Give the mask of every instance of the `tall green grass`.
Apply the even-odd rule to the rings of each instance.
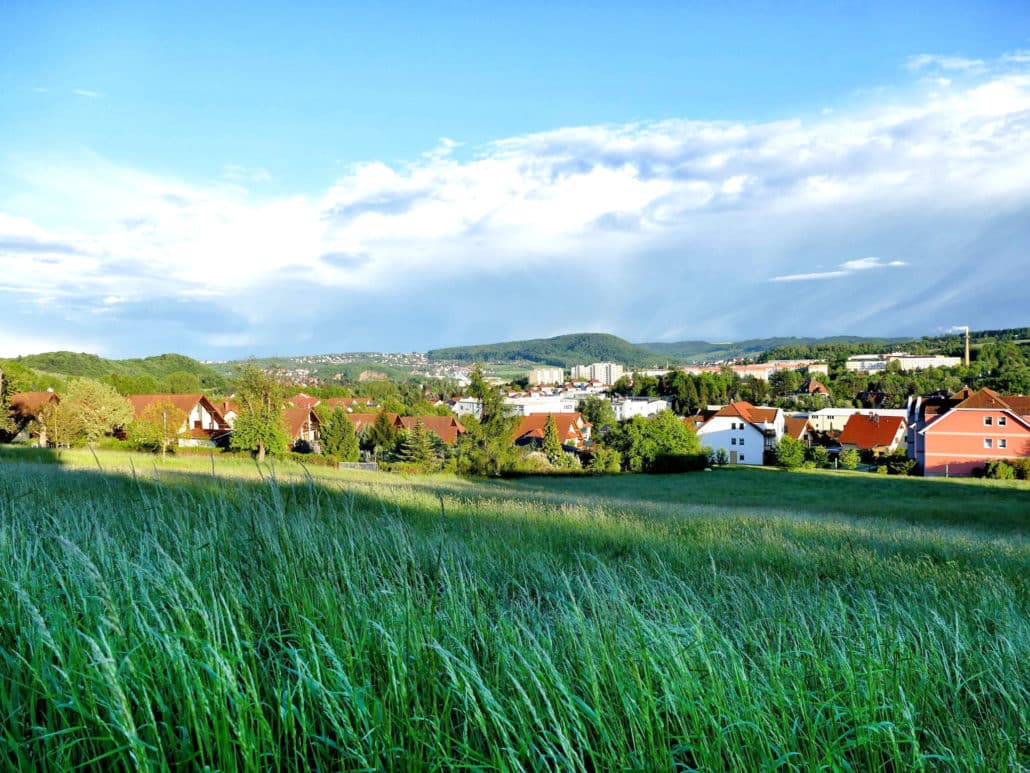
[[[1030,762],[1030,548],[1023,535],[746,509],[688,506],[651,513],[591,497],[534,498],[517,487],[443,480],[434,486],[361,485],[350,479],[246,479],[201,472],[118,475],[7,462],[0,469],[0,759],[11,769],[439,769],[444,768],[590,770],[1013,770]]]

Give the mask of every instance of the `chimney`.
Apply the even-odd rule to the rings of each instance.
[[[968,368],[970,364],[970,337],[969,328],[967,325],[965,328],[965,338],[964,361],[964,365]]]

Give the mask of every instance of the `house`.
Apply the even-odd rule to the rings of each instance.
[[[319,397],[310,396],[304,393],[300,393],[289,398],[289,405],[298,408],[304,408],[311,409],[320,404],[321,401]]]
[[[882,417],[893,416],[905,419],[908,412],[904,409],[875,409],[853,408],[825,408],[809,413],[808,420],[812,430],[818,433],[841,433],[851,416],[859,413],[869,415],[876,415]]]
[[[828,388],[816,379],[810,378],[802,382],[798,390],[795,394],[798,396],[817,396],[828,397],[832,394]]]
[[[312,407],[302,406],[287,407],[283,414],[291,447],[295,450],[319,452],[320,442],[320,422]]]
[[[126,398],[131,404],[136,418],[140,418],[150,406],[161,403],[172,404],[186,415],[186,420],[180,430],[180,437],[178,443],[179,447],[213,447],[227,439],[231,431],[230,425],[212,402],[200,392],[190,394],[150,394],[130,395]]]
[[[612,406],[615,413],[616,419],[620,421],[629,419],[636,416],[651,417],[663,410],[672,410],[672,398],[630,397],[618,399],[612,399]]]
[[[240,407],[236,402],[230,399],[225,399],[214,403],[216,409],[222,416],[230,428],[234,428],[236,419],[240,413]]]
[[[545,436],[547,422],[550,417],[554,418],[560,440],[563,447],[577,449],[581,449],[590,442],[591,424],[584,419],[581,413],[577,412],[563,413],[531,414],[522,417],[514,433],[513,441],[515,445],[541,445]]]
[[[9,414],[14,422],[19,434],[27,432],[30,424],[34,421],[45,406],[51,402],[59,403],[60,399],[54,391],[44,391],[42,392],[24,392],[12,394],[8,400]],[[45,428],[39,427],[36,439],[38,446],[45,448],[48,444]]]
[[[348,413],[347,417],[354,427],[355,434],[359,434],[373,425],[377,419],[379,415],[378,413],[358,413]],[[386,414],[392,425],[396,426],[397,414]]]
[[[908,456],[915,460],[926,476],[970,475],[991,460],[1011,460],[1030,456],[1030,397],[1019,395],[1002,395],[988,388],[973,391],[967,387],[951,395],[937,395],[909,398]]]
[[[454,416],[439,416],[431,415],[427,416],[397,416],[394,423],[399,429],[411,430],[420,422],[426,430],[436,435],[443,442],[448,445],[455,445],[459,437],[467,432],[465,428]]]
[[[800,417],[785,417],[784,422],[784,435],[789,436],[801,442],[805,445],[810,447],[814,441],[815,435],[808,421],[807,417],[802,416]]]
[[[904,445],[906,436],[906,421],[900,416],[882,416],[875,414],[864,414],[856,413],[849,418],[839,438],[839,442],[842,450],[852,449],[862,452],[871,452],[876,455],[887,454]]]
[[[738,401],[719,409],[697,428],[697,434],[703,445],[711,447],[714,451],[725,450],[731,464],[763,465],[765,451],[774,449],[784,433],[785,417],[781,409],[770,407],[756,407],[745,401]]]

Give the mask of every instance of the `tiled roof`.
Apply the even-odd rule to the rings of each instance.
[[[292,440],[299,440],[305,424],[309,422],[313,425],[318,425],[318,419],[310,407],[301,407],[295,406],[284,409],[284,417],[288,433],[288,437]]]
[[[745,401],[737,401],[725,406],[707,418],[706,422],[717,417],[739,417],[752,424],[771,423],[775,421],[778,409],[769,407],[756,407]]]
[[[372,398],[364,397],[338,397],[334,398],[328,398],[323,403],[333,409],[340,407],[348,409],[352,408],[357,405],[370,405],[372,402]]]
[[[292,406],[299,408],[305,408],[309,409],[313,408],[321,402],[320,398],[310,396],[304,393],[300,393],[293,396],[289,401]]]
[[[60,398],[54,392],[45,391],[41,392],[22,392],[11,395],[9,399],[9,414],[18,419],[31,419],[35,417],[43,406],[52,400],[60,402]]]
[[[854,414],[849,419],[840,436],[839,441],[842,445],[853,445],[861,449],[870,449],[890,446],[893,442],[904,421],[901,417]]]
[[[585,440],[580,427],[590,426],[577,411],[573,413],[557,413],[535,414],[521,417],[520,423],[515,432],[514,439],[517,440],[530,438],[535,439],[542,439],[545,435],[548,418],[553,416],[558,432],[559,438],[563,445],[568,444],[574,445]]]
[[[785,420],[784,434],[800,440],[805,431],[809,428],[808,419],[803,417],[787,417]]]
[[[379,413],[348,413],[347,417],[353,425],[356,433],[360,432],[364,429],[373,425],[378,417]],[[392,425],[397,426],[397,414],[387,414],[388,419]]]
[[[425,416],[397,416],[397,421],[403,429],[409,430],[415,427],[417,423],[421,422],[425,429],[437,435],[444,443],[452,445],[456,442],[459,435],[466,432],[464,426],[453,417],[429,415]]]
[[[206,399],[202,393],[176,394],[159,393],[157,394],[147,394],[129,395],[127,398],[132,406],[136,417],[139,418],[146,409],[153,404],[166,402],[171,404],[188,415],[192,412],[198,403]],[[224,417],[218,412],[214,405],[209,403],[210,407],[215,410],[216,414],[215,418],[220,421],[224,421]]]

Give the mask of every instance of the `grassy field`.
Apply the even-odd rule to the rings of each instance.
[[[478,481],[442,476],[411,478],[220,461],[192,457],[161,464],[152,457],[72,452],[56,457],[5,451],[0,459],[0,760],[11,769],[294,769],[809,770],[1019,770],[1030,764],[1030,488],[1026,484],[884,478],[872,475],[735,470],[693,475]]]

